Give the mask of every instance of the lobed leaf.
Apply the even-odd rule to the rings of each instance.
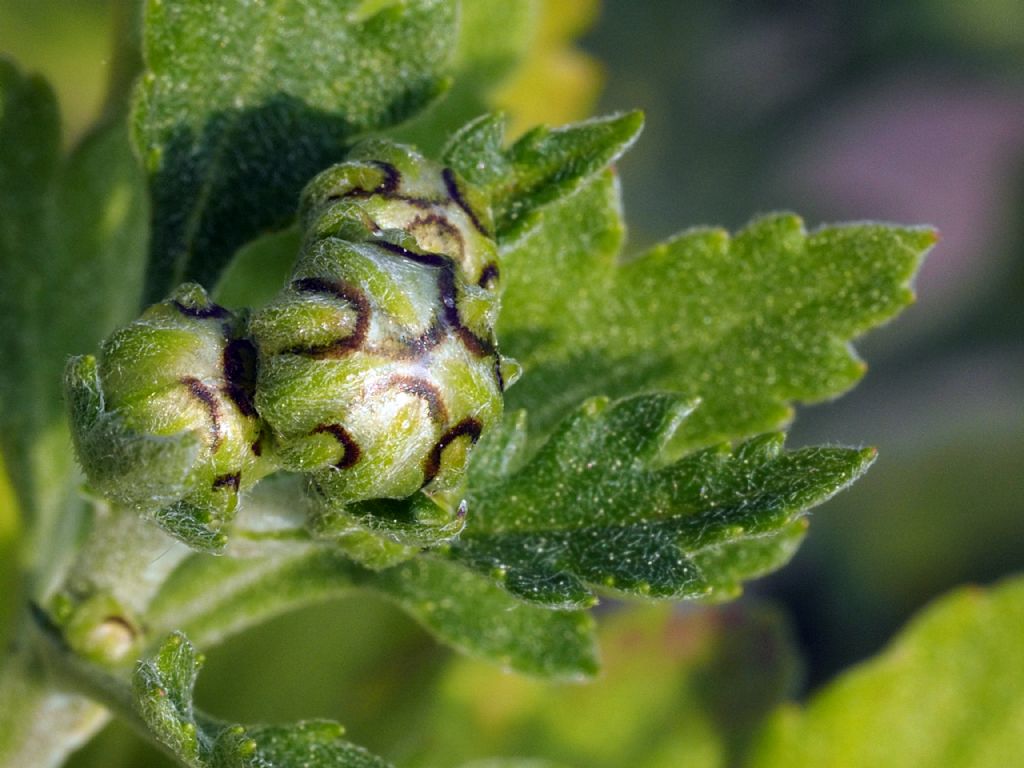
[[[643,125],[643,115],[637,111],[624,114],[597,118],[554,129],[540,127],[533,129],[508,147],[504,147],[504,119],[498,115],[485,115],[465,126],[452,137],[444,153],[445,161],[468,180],[487,193],[493,205],[497,238],[504,248],[534,226],[539,212],[545,205],[569,195],[623,154],[637,138]]]
[[[867,223],[826,227],[807,234],[799,217],[774,214],[755,221],[733,237],[718,229],[690,230],[634,259],[618,262],[624,236],[618,190],[611,173],[604,173],[574,195],[560,199],[539,212],[535,227],[504,250],[505,293],[498,331],[503,350],[524,364],[523,380],[508,392],[508,406],[529,409],[533,430],[546,431],[582,399],[597,394],[619,397],[644,389],[665,388],[702,401],[676,448],[705,446],[720,440],[735,440],[782,426],[792,417],[792,401],[812,402],[840,395],[858,380],[865,370],[849,341],[893,316],[913,299],[909,283],[923,255],[935,241],[934,231]]]
[[[556,607],[580,607],[594,602],[594,588],[652,597],[724,597],[737,592],[740,581],[779,566],[792,552],[802,532],[799,517],[859,477],[875,458],[872,449],[811,448],[784,453],[782,434],[765,435],[735,447],[717,446],[668,462],[665,449],[679,431],[686,433],[693,404],[672,393],[633,396],[611,405],[605,400],[591,400],[564,421],[527,461],[503,475],[501,469],[516,466],[515,442],[505,433],[484,453],[485,467],[474,472],[468,493],[470,515],[461,537],[449,547],[450,557],[498,580],[514,595]]]
[[[395,603],[443,642],[473,656],[534,676],[577,679],[594,675],[598,666],[592,619],[585,612],[555,612],[517,600],[491,580],[455,563],[428,554],[379,572],[358,566],[341,553],[322,547],[310,547],[295,555],[254,559],[192,558],[174,575],[152,605],[150,622],[158,632],[178,627],[209,644],[289,609],[341,596],[357,588],[368,589]]]
[[[307,721],[288,726],[243,726],[219,722],[202,714],[193,707],[193,691],[203,659],[184,635],[176,632],[167,638],[153,658],[139,662],[131,678],[137,711],[156,739],[182,763],[190,768],[289,768],[298,764],[314,768],[386,768],[387,763],[341,738],[344,731],[339,725],[325,721]]]
[[[211,288],[237,248],[260,233],[284,225],[292,217],[300,189],[313,174],[341,158],[358,135],[387,128],[411,116],[439,95],[446,85],[449,53],[456,33],[454,0],[393,0],[369,3],[361,0],[282,0],[273,3],[227,2],[168,2],[149,0],[145,19],[144,50],[147,68],[138,89],[133,119],[135,139],[150,177],[153,206],[152,258],[145,295],[154,302],[181,281],[194,280]]]
[[[1024,741],[1024,660],[1020,653],[1020,639],[1024,631],[1024,580],[1016,578],[990,589],[964,588],[936,602],[908,626],[882,654],[839,678],[813,697],[806,707],[786,706],[779,709],[765,728],[748,764],[753,768],[869,765],[876,766],[939,765],[949,768],[1012,765],[1019,761],[1020,746]]]

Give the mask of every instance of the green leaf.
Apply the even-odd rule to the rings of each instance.
[[[552,678],[577,679],[594,675],[598,667],[592,620],[583,612],[555,612],[517,600],[491,580],[453,562],[426,554],[378,573],[359,566],[340,553],[327,548],[310,547],[305,551],[285,556],[242,559],[197,557],[190,560],[175,573],[153,603],[148,621],[159,632],[176,626],[209,644],[287,610],[344,595],[357,588],[370,589],[396,604],[442,641],[467,653],[527,674]]]
[[[325,721],[307,721],[288,726],[243,726],[217,722],[194,709],[193,691],[203,659],[183,634],[175,633],[167,638],[153,659],[140,662],[134,671],[132,683],[137,710],[155,738],[183,764],[192,768],[283,768],[300,765],[316,768],[385,768],[388,764],[341,738],[344,731],[339,725]]]
[[[817,768],[858,765],[885,766],[1001,767],[1018,763],[1024,738],[1024,657],[1020,652],[1020,640],[1024,633],[1024,579],[1016,578],[991,589],[965,588],[941,599],[915,619],[880,656],[840,677],[811,699],[805,708],[790,706],[780,709],[767,727],[749,764],[754,768],[813,766]]]
[[[667,461],[664,449],[678,431],[687,432],[692,404],[671,393],[631,397],[610,405],[607,400],[593,399],[567,418],[525,464],[503,476],[484,478],[479,470],[470,482],[468,526],[449,551],[453,558],[495,578],[519,597],[563,608],[592,604],[594,587],[642,596],[682,598],[731,596],[739,589],[739,581],[778,566],[793,551],[800,516],[858,478],[875,458],[872,449],[811,448],[784,453],[782,434],[765,435],[730,449],[726,444],[697,452],[675,461]],[[509,448],[492,449],[485,456],[490,467],[515,465],[515,457],[494,463],[493,453],[508,454]],[[499,436],[498,445],[511,442],[507,436]]]
[[[0,647],[5,647],[10,640],[10,633],[13,628],[13,620],[20,608],[20,571],[21,565],[18,554],[21,541],[20,511],[4,465],[3,453],[0,451]]]
[[[367,586],[390,598],[446,643],[467,654],[483,658],[522,673],[546,678],[579,679],[596,675],[598,667],[593,621],[587,613],[578,611],[555,612],[514,599],[491,580],[455,563],[428,556],[422,556],[381,573],[366,582]]]
[[[22,76],[13,65],[0,58],[0,360],[0,438],[8,471],[25,514],[34,509],[35,480],[32,459],[32,443],[53,418],[57,403],[43,394],[59,391],[56,385],[60,375],[46,364],[48,348],[44,310],[54,248],[52,184],[59,165],[59,121],[54,95],[42,78]],[[57,378],[47,387],[46,374],[52,371]]]
[[[504,249],[537,223],[539,212],[545,205],[566,197],[624,153],[638,137],[643,124],[643,115],[637,111],[626,114],[597,118],[552,130],[544,127],[535,128],[508,147],[504,148],[504,119],[496,115],[486,115],[468,124],[452,137],[444,154],[446,162],[472,183],[477,185],[489,195],[493,206],[497,238]]]
[[[424,768],[470,761],[467,766],[572,766],[578,768],[620,768],[627,765],[648,768],[720,768],[736,765],[751,733],[793,688],[798,669],[788,628],[776,612],[756,604],[737,604],[682,612],[669,605],[632,606],[603,618],[599,639],[605,656],[601,678],[585,685],[568,685],[504,675],[466,658],[455,661],[443,675],[420,751],[409,764]]]
[[[393,125],[416,113],[440,93],[455,32],[455,0],[281,0],[275,3],[221,2],[164,2],[149,0],[143,44],[147,68],[137,94],[134,117],[135,139],[150,177],[154,208],[153,255],[146,288],[147,299],[155,302],[177,283],[190,279],[211,287],[237,248],[260,233],[288,222],[295,212],[299,190],[314,173],[340,159],[357,136]]]
[[[38,78],[21,76],[14,67],[0,60],[0,359],[0,441],[12,480],[26,515],[44,517],[54,513],[72,460],[62,431],[61,374],[68,355],[93,350],[99,340],[134,313],[138,301],[146,236],[146,215],[143,180],[122,125],[103,126],[89,135],[67,160],[61,160],[57,109],[50,89]]]
[[[914,298],[908,285],[925,252],[935,241],[934,231],[875,224],[840,225],[807,233],[798,216],[774,215],[756,220],[733,237],[718,229],[690,230],[636,258],[618,263],[624,233],[615,178],[606,173],[575,194],[543,209],[536,227],[504,252],[505,291],[498,331],[503,350],[524,364],[524,377],[508,394],[508,406],[529,409],[532,428],[544,432],[585,397],[600,394],[616,397],[651,388],[666,388],[702,401],[676,447],[698,447],[778,428],[792,417],[792,401],[812,402],[840,395],[858,380],[866,368],[850,347],[850,340],[891,318]]]

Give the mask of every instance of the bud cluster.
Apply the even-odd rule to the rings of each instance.
[[[271,304],[252,312],[232,312],[212,302],[200,285],[187,284],[104,341],[99,355],[71,359],[65,378],[76,452],[93,489],[112,500],[152,515],[164,528],[196,548],[220,550],[241,492],[277,468],[306,474],[319,505],[332,511],[379,499],[402,499],[418,492],[451,509],[473,445],[502,414],[502,390],[516,375],[516,363],[500,356],[494,334],[499,304],[499,267],[489,208],[477,192],[454,174],[399,145],[377,141],[358,147],[349,160],[318,175],[304,191],[299,209],[305,237],[290,280]]]

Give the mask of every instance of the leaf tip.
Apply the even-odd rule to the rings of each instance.
[[[644,111],[638,109],[624,113],[618,118],[624,133],[630,135],[629,142],[631,143],[637,139],[644,128],[646,119]]]

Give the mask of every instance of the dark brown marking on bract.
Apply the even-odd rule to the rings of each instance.
[[[436,320],[427,330],[415,338],[404,341],[404,345],[408,355],[412,357],[418,357],[435,348],[445,339],[442,326]]]
[[[442,254],[414,252],[399,245],[386,241],[377,241],[376,244],[387,250],[419,263],[439,268],[438,279],[438,289],[442,306],[442,318],[445,324],[455,332],[457,336],[474,356],[483,357],[495,354],[495,345],[489,340],[480,338],[462,323],[457,304],[456,267],[452,259]]]
[[[256,457],[260,457],[262,455],[263,447],[262,445],[263,439],[262,433],[251,445],[250,448],[252,452]]]
[[[350,334],[327,343],[315,345],[298,345],[286,348],[281,352],[316,358],[332,358],[341,357],[361,347],[365,342],[370,322],[371,306],[365,295],[357,288],[347,283],[314,277],[296,279],[291,285],[296,292],[329,295],[347,302],[352,306],[356,314],[356,322],[355,327]]]
[[[427,252],[418,252],[407,249],[400,245],[384,240],[375,240],[373,243],[388,251],[396,254],[417,263],[435,267],[442,267],[449,263],[449,258],[442,254]]]
[[[470,353],[478,357],[485,357],[495,354],[495,345],[488,340],[480,338],[462,323],[457,304],[456,278],[453,265],[448,264],[446,268],[441,270],[438,279],[438,287],[443,308],[443,318]]]
[[[443,324],[435,320],[425,331],[416,336],[402,335],[386,338],[374,344],[367,344],[363,348],[367,353],[394,361],[414,362],[421,359],[448,338]]]
[[[313,429],[311,434],[328,434],[335,438],[343,449],[343,456],[333,465],[339,469],[346,469],[352,467],[359,461],[361,454],[361,449],[354,439],[342,425],[334,423],[335,424],[320,424]]]
[[[229,316],[230,312],[225,308],[219,305],[212,303],[205,307],[199,306],[191,306],[174,299],[171,303],[180,313],[186,316],[199,319],[218,318],[223,318]]]
[[[216,397],[215,391],[199,380],[193,377],[185,377],[180,380],[187,388],[190,394],[202,403],[206,408],[210,419],[211,451],[215,452],[219,447],[221,440],[221,418],[220,405]]]
[[[443,309],[443,317],[446,323],[451,327],[461,326],[461,320],[458,313],[457,298],[456,277],[453,265],[449,263],[440,272],[438,278],[438,289]]]
[[[464,198],[458,185],[453,169],[445,167],[442,172],[442,176],[449,196],[468,216],[476,229],[486,237],[491,238],[492,236],[479,219],[476,213]]]
[[[468,417],[463,419],[453,427],[446,431],[432,449],[424,461],[423,469],[424,475],[423,486],[427,485],[436,478],[440,470],[443,450],[461,436],[468,436],[474,445],[481,436],[483,426],[480,421],[472,417]]]
[[[477,282],[478,286],[485,289],[489,289],[499,280],[500,274],[498,264],[491,262],[485,265]]]
[[[462,232],[458,227],[450,222],[446,216],[438,213],[431,213],[425,216],[421,216],[408,223],[405,229],[415,237],[415,233],[419,230],[438,230],[458,245],[458,255],[448,254],[448,258],[456,258],[460,263],[464,260],[465,252],[465,244]]]
[[[372,161],[368,163],[384,173],[381,181],[372,189],[367,189],[361,186],[354,186],[344,192],[330,194],[324,198],[325,203],[330,203],[346,198],[364,198],[376,195],[391,197],[396,194],[401,182],[401,173],[397,168],[389,163],[381,161]]]
[[[474,355],[481,358],[492,356],[496,354],[496,347],[494,343],[488,339],[479,337],[468,328],[461,325],[454,329],[458,337],[465,347]]]
[[[493,370],[496,380],[498,386],[499,392],[503,393],[505,390],[505,383],[501,368],[501,358],[497,354],[494,361]]]
[[[380,184],[374,191],[374,193],[388,196],[396,194],[401,182],[401,172],[393,165],[383,161],[372,161],[372,164],[380,169],[384,172],[384,178]]]
[[[222,362],[226,384],[225,392],[244,416],[252,417],[257,415],[253,402],[257,375],[258,355],[254,344],[246,339],[233,339],[225,346],[222,358]]]
[[[434,384],[425,378],[405,375],[394,375],[387,379],[384,386],[390,389],[396,389],[420,398],[427,403],[431,421],[442,424],[447,421],[447,409],[444,403],[443,396]]]
[[[213,480],[212,487],[215,490],[223,488],[227,488],[237,493],[239,489],[240,485],[241,476],[240,472],[236,472],[219,475]]]

